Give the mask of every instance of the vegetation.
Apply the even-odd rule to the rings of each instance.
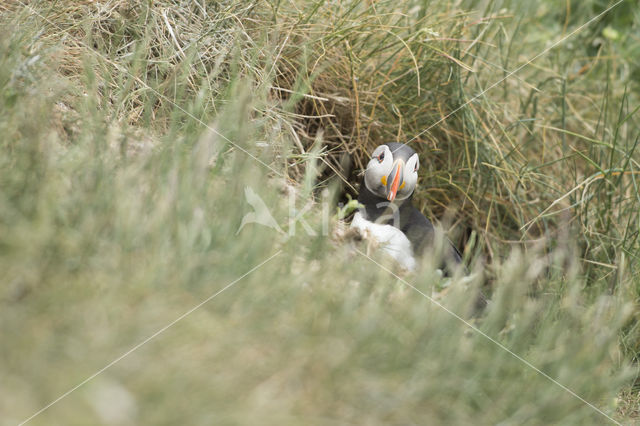
[[[122,0],[72,1],[6,0],[0,4],[0,333],[1,424],[156,424],[265,423],[596,424],[634,421],[640,402],[635,383],[640,339],[639,200],[640,12],[634,2],[469,0],[457,2],[344,0],[339,2],[164,0],[133,2]],[[475,273],[442,279],[428,258],[418,274],[402,274],[382,254],[348,238],[335,207],[357,192],[358,177],[372,148],[385,141],[409,142],[421,155],[420,188],[415,197],[426,216],[441,222]],[[278,229],[242,222],[252,192],[270,208]],[[492,301],[481,313],[475,303],[480,290]]]

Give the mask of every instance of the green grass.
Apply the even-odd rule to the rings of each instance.
[[[596,2],[465,1],[455,7],[439,2],[222,2],[162,0],[135,4],[123,1],[77,2],[6,1],[0,7],[0,192],[0,423],[16,425],[225,287],[234,284],[31,420],[28,424],[393,423],[466,424],[601,424],[608,419],[573,393],[622,423],[635,420],[640,399],[634,385],[639,347],[637,299],[640,294],[638,190],[639,12],[631,0],[623,3],[491,90],[487,88],[613,3]],[[329,235],[323,235],[323,198],[331,200],[330,215],[355,183],[372,147],[390,139],[410,143],[421,155],[421,176],[416,201],[427,217],[441,221],[476,273],[472,279],[441,280],[428,258],[419,274],[396,277],[354,249],[393,269],[387,258],[343,235],[344,224],[332,216]],[[237,233],[243,215],[251,210],[244,197],[248,185],[264,200],[286,235],[253,223]],[[300,223],[289,223],[289,193],[299,211],[313,201],[303,217],[316,234],[310,237]],[[484,312],[474,312],[476,293],[482,289],[493,301]]]

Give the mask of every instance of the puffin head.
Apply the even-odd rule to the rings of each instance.
[[[368,190],[375,194],[392,202],[395,200],[404,200],[411,196],[416,186],[418,176],[419,160],[418,155],[413,149],[408,146],[403,144],[390,142],[379,146],[372,153],[371,158],[365,171],[364,182]]]

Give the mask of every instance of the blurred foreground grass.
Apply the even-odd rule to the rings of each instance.
[[[600,413],[404,283],[323,230],[322,188],[329,189],[331,215],[337,199],[336,170],[355,183],[341,164],[350,152],[358,169],[367,148],[393,138],[405,142],[467,101],[524,60],[604,9],[596,2],[558,14],[558,2],[442,5],[418,2],[403,6],[387,2],[281,3],[156,1],[152,3],[11,1],[0,5],[0,230],[1,424],[18,424],[230,283],[222,293],[34,418],[29,424],[393,423],[466,424],[596,424],[633,415],[637,400],[631,388],[637,342],[638,253],[637,126],[634,113],[637,103],[637,12],[624,4],[520,75],[481,97],[413,142],[424,158],[420,207],[433,218],[455,207],[452,236],[467,245],[466,257],[491,261],[471,283],[443,282],[427,263],[420,274],[404,279],[599,409]],[[236,232],[249,209],[244,188],[251,187],[271,209],[283,233],[253,223]],[[289,221],[289,196],[301,212],[313,196],[317,203],[303,216],[316,235]],[[490,308],[472,319],[475,295],[482,286],[492,297]]]

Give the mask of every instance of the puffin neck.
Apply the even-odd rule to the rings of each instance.
[[[376,221],[380,216],[393,214],[392,210],[388,207],[390,203],[387,199],[376,194],[369,190],[363,180],[358,198],[358,201],[365,206],[366,216],[369,221]],[[412,207],[412,203],[413,193],[408,198],[401,200],[397,199],[390,204],[396,205],[402,217],[402,212],[407,209]]]

